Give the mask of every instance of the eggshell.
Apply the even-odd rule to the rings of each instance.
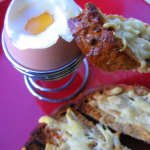
[[[14,60],[23,66],[30,69],[40,71],[47,71],[57,69],[66,65],[72,61],[77,57],[80,52],[80,50],[76,44],[74,40],[70,42],[67,42],[60,37],[56,43],[50,47],[42,49],[30,49],[20,50],[15,47],[12,43],[10,38],[9,37],[6,32],[6,31],[4,26],[4,37],[5,41],[8,51]]]

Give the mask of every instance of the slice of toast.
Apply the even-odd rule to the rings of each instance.
[[[52,115],[52,117],[47,116],[41,117],[39,121],[40,123],[30,135],[33,140],[29,140],[24,146],[22,150],[40,150],[42,149],[44,145],[44,150],[85,150],[83,149],[90,150],[108,149],[115,150],[127,150],[128,148],[124,146],[121,145],[119,139],[119,133],[112,133],[107,127],[102,125],[102,124],[94,122],[84,116],[78,111],[73,108],[72,107],[71,109],[70,104],[62,107]],[[36,145],[37,149],[31,146]]]
[[[77,44],[82,51],[87,57],[94,66],[104,71],[110,72],[114,72],[117,70],[133,70],[137,69],[140,72],[150,72],[150,29],[149,25],[138,20],[132,18],[126,19],[122,16],[114,15],[109,15],[107,16],[100,11],[96,6],[91,3],[87,3],[84,10],[76,17],[72,18],[68,20],[68,24],[71,32],[74,37]]]
[[[25,143],[25,147],[24,147],[20,150],[44,150],[45,148],[45,146],[44,146],[38,142],[37,141],[33,141],[35,140],[31,138]]]
[[[145,87],[139,86],[116,85],[105,85],[95,88],[91,89],[81,94],[80,93],[79,99],[75,102],[71,102],[73,103],[69,105],[75,105],[73,106],[84,115],[84,114],[91,118],[91,117],[97,121],[98,121],[116,131],[120,133],[123,133],[140,140],[150,143],[150,90],[146,89]]]

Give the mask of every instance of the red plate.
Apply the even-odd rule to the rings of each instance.
[[[2,50],[2,48],[0,45],[0,69],[1,73],[0,80],[0,116],[1,120],[0,131],[1,135],[0,144],[0,149],[7,150],[17,150],[21,148],[27,140],[29,136],[29,134],[37,124],[38,120],[42,115],[49,114],[55,109],[59,107],[63,103],[58,103],[56,104],[52,103],[44,102],[33,97],[28,90],[24,84],[23,75],[13,68],[9,61],[6,58]],[[76,0],[77,4],[84,8],[84,4],[88,2],[92,2],[98,6],[103,13],[110,14],[108,13],[122,15],[127,18],[131,17],[139,19],[149,24],[150,24],[150,16],[149,18],[150,10],[150,5],[142,0],[93,0],[89,1],[85,0]],[[118,71],[114,73],[107,73],[95,68],[89,63],[89,67],[90,71],[88,80],[86,86],[84,90],[88,89],[91,87],[103,84],[112,83],[116,83],[132,84],[130,85],[136,84],[143,85],[150,89],[150,75],[148,72],[147,74],[130,71]],[[121,141],[122,139],[123,144],[127,145],[135,150],[146,150],[150,149],[150,145],[144,143],[140,141],[135,140],[126,136],[121,136]],[[10,1],[11,0],[6,0],[1,2],[0,3],[0,32],[3,27],[3,21],[6,9]],[[80,80],[84,77],[80,76]],[[74,88],[72,86],[72,91]]]

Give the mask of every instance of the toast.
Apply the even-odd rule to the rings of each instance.
[[[79,99],[77,100],[79,101],[74,102],[74,107],[84,115],[84,114],[91,118],[91,117],[97,121],[109,127],[119,133],[123,133],[137,139],[142,140],[145,142],[150,143],[150,90],[144,87],[135,85],[136,86],[120,85],[106,85],[91,89],[90,90],[86,92],[81,94]]]
[[[121,145],[119,139],[119,133],[113,133],[105,126],[101,124],[94,121],[94,122],[84,116],[78,111],[75,109],[70,107],[70,105],[65,105],[52,115],[51,117],[47,116],[41,117],[39,121],[40,124],[34,129],[30,135],[31,137],[27,143],[26,143],[22,149],[23,150],[85,150],[83,149],[90,150],[108,149],[113,150],[128,150],[128,148],[124,146]],[[36,147],[33,146],[35,145]]]
[[[43,150],[46,148],[38,142],[37,141],[33,141],[35,140],[31,138],[25,143],[25,147],[24,147],[20,150]]]
[[[94,66],[104,71],[110,72],[114,72],[117,70],[133,70],[137,69],[140,72],[150,72],[150,29],[149,25],[140,21],[136,19],[131,18],[127,19],[122,16],[114,15],[106,15],[101,12],[96,6],[91,3],[87,3],[84,10],[76,17],[72,18],[68,20],[68,24],[71,32],[74,37],[77,44],[82,51],[87,57]]]

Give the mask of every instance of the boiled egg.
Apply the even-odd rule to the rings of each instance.
[[[80,12],[78,5],[72,0],[12,0],[7,10],[5,18],[4,27],[4,32],[5,42],[8,50],[13,59],[22,65],[28,68],[35,70],[51,70],[59,68],[67,64],[77,57],[80,51],[74,40],[70,31],[68,27],[67,20],[72,17],[77,16]]]

